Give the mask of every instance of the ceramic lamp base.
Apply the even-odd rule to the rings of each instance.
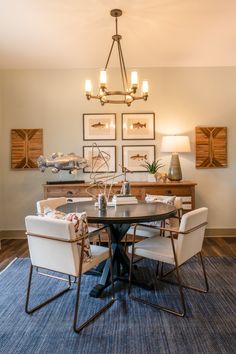
[[[182,173],[180,164],[179,157],[178,153],[172,153],[172,155],[169,169],[168,174],[168,179],[171,181],[178,181],[182,180]]]

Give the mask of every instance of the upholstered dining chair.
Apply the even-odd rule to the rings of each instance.
[[[114,293],[114,287],[112,271],[112,265],[111,256],[112,258],[110,239],[109,242],[109,248],[95,245],[91,245],[91,256],[88,257],[88,239],[86,215],[83,212],[79,223],[84,227],[79,229],[79,236],[75,232],[75,228],[72,222],[65,220],[48,218],[40,216],[27,216],[25,220],[31,263],[30,267],[25,309],[26,313],[30,314],[46,305],[57,298],[62,295],[70,289],[71,285],[70,276],[78,278],[73,325],[74,331],[78,333],[93,320],[110,307],[115,302]],[[111,284],[112,286],[112,299],[91,317],[78,326],[78,316],[81,280],[82,274],[86,272],[95,266],[104,261],[110,257]],[[63,290],[43,302],[30,309],[30,296],[32,284],[33,269],[37,267],[68,275],[69,279],[68,286]]]
[[[37,201],[36,204],[37,214],[40,215],[44,215],[47,208],[54,209],[55,209],[60,206],[67,203],[67,198],[65,197],[58,197],[56,198],[50,198],[42,200]]]
[[[171,228],[173,231],[178,230],[180,221],[183,213],[183,207],[182,198],[180,197],[172,197],[173,199],[173,204],[175,207],[177,211],[177,213],[176,217],[173,217],[165,221],[160,221],[148,222],[135,225],[132,225],[128,231],[127,234],[132,234],[132,236],[135,231],[135,235],[139,237],[151,237],[159,235],[161,232],[162,236],[166,235],[164,230],[160,230],[161,227],[165,227],[165,225],[169,229]],[[166,203],[166,199],[164,198],[172,198],[169,196],[147,195],[146,199],[145,197],[146,202],[150,203],[157,202],[161,202]]]
[[[183,288],[187,288],[201,292],[208,292],[208,285],[206,273],[201,253],[207,220],[208,211],[207,207],[203,207],[189,212],[183,215],[180,224],[177,234],[179,238],[175,238],[173,230],[166,228],[162,228],[162,230],[170,232],[170,237],[163,237],[160,235],[154,236],[135,243],[135,234],[134,232],[132,245],[128,247],[128,251],[131,255],[129,281],[129,295],[135,300],[140,302],[182,317],[185,315],[186,311]],[[174,284],[178,286],[182,310],[179,311],[150,302],[142,298],[139,298],[131,295],[132,273],[133,261],[134,255],[135,255],[154,260],[158,262],[166,263],[174,266],[175,268],[160,277],[158,279]],[[179,267],[195,255],[199,255],[202,267],[205,284],[205,288],[201,289],[191,286],[183,284],[180,276]],[[171,282],[165,277],[174,271],[176,274],[177,282]],[[159,274],[157,265],[157,276]]]
[[[172,201],[176,209],[176,216],[171,218],[167,220],[159,221],[155,221],[137,224],[133,224],[126,233],[124,241],[125,243],[125,251],[127,252],[128,243],[128,239],[129,235],[133,235],[135,232],[135,237],[142,238],[151,237],[159,235],[164,236],[170,235],[160,228],[166,227],[170,228],[174,231],[178,230],[181,218],[183,214],[183,205],[181,197],[171,196],[167,196],[151,195],[147,194],[145,200],[148,203],[162,202],[165,203]]]
[[[53,210],[62,205],[67,203],[68,201],[78,201],[80,202],[85,201],[92,200],[92,198],[83,197],[77,198],[70,198],[62,197],[58,197],[56,198],[50,198],[43,200],[38,201],[36,202],[37,214],[40,215],[44,215],[46,210],[49,208]],[[101,226],[97,225],[98,226],[93,226],[89,225],[89,232],[91,236],[95,236],[96,235],[98,237],[99,245],[101,245],[101,233],[105,228],[105,226]]]

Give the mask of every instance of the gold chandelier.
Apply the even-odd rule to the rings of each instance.
[[[122,36],[118,34],[118,17],[122,16],[122,11],[119,9],[114,9],[110,11],[111,16],[115,18],[116,34],[112,36],[112,43],[106,63],[104,70],[100,71],[100,80],[99,91],[97,95],[92,95],[92,85],[91,80],[85,80],[85,91],[87,99],[89,100],[92,98],[100,100],[101,104],[104,105],[105,103],[120,104],[126,103],[129,107],[133,101],[142,99],[146,101],[148,96],[148,81],[142,81],[141,95],[136,97],[136,93],[139,85],[138,82],[138,74],[135,70],[131,72],[131,85],[129,86],[128,82],[126,69],[123,55],[120,41],[121,41]],[[115,43],[117,43],[121,76],[123,85],[123,90],[109,91],[107,87],[107,70],[112,51]],[[117,97],[112,97],[113,96],[119,96]]]

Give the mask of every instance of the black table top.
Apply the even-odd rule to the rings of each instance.
[[[108,206],[106,210],[104,211],[99,210],[94,204],[94,201],[90,202],[82,202],[68,203],[57,208],[57,209],[66,213],[79,212],[87,211],[88,222],[92,223],[111,224],[127,224],[160,220],[163,220],[172,217],[176,214],[176,209],[174,206],[162,203],[152,203],[140,202],[137,204],[129,204],[113,206]]]

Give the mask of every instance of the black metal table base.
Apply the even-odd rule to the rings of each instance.
[[[113,264],[113,269],[114,281],[123,281],[128,282],[129,266],[129,259],[127,255],[121,242],[120,242],[130,227],[130,224],[113,224],[108,226],[109,236],[112,242],[112,248],[113,256],[112,260]],[[111,283],[110,278],[110,260],[107,260],[104,265],[101,275],[100,282],[90,291],[90,296],[98,298],[102,293]],[[141,267],[139,269],[136,264],[133,271],[132,282],[137,285],[145,289],[149,290],[153,289],[153,283],[149,282],[150,276],[147,267],[146,269]],[[95,271],[95,275],[99,275],[96,269]],[[98,269],[101,270],[101,268]]]
[[[137,270],[133,273],[132,279],[132,283],[146,290],[152,290],[154,289],[154,285],[152,281],[147,278],[149,277],[143,276],[145,272],[145,268],[141,268]],[[95,298],[100,297],[100,296],[105,289],[110,285],[110,281],[104,285],[100,283],[98,284],[94,287],[93,288],[90,293],[90,296]],[[116,276],[114,278],[114,282],[119,281],[126,282],[127,284],[129,280],[128,278],[128,274],[124,275]]]
[[[112,243],[112,250],[113,256],[112,261],[114,280],[117,276],[121,276],[121,270],[123,274],[128,273],[129,269],[129,259],[126,254],[123,246],[120,242],[130,227],[130,224],[110,224],[106,225],[109,236]],[[107,260],[104,266],[99,284],[98,284],[90,291],[90,296],[95,297],[99,297],[105,288],[110,285],[110,260]]]
[[[134,269],[132,275],[132,283],[144,289],[149,290],[153,290],[154,288],[154,284],[152,280],[151,281],[151,276],[149,271],[148,268],[142,267],[137,267],[137,269]],[[114,279],[121,281],[129,283],[128,275],[124,275],[122,276],[118,276]]]

